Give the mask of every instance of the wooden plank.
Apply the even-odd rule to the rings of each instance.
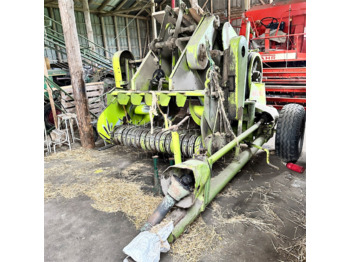
[[[203,10],[206,6],[209,0],[205,0],[207,1],[203,4],[202,8]]]
[[[87,92],[88,99],[90,97],[98,97],[103,94],[101,93],[103,92],[97,91],[90,91],[92,92]]]
[[[83,148],[94,148],[95,146],[93,130],[91,123],[91,119],[88,107],[88,103],[85,90],[86,88],[83,78],[83,66],[79,47],[80,45],[78,39],[77,29],[75,20],[73,0],[58,0],[62,24],[66,48],[67,57],[70,73],[74,96],[76,103],[76,112],[79,125],[80,140]]]
[[[89,83],[85,84],[86,90],[86,92],[97,90],[102,90],[103,92],[104,87],[104,83],[102,82],[92,82],[94,83]],[[69,93],[73,93],[73,90],[71,85],[67,86],[60,87],[66,92]]]
[[[100,11],[94,10],[90,10],[90,14],[91,13],[101,16],[110,16],[117,15],[119,17],[125,17],[132,18],[136,17],[134,15],[120,14],[119,13],[115,14],[114,14],[110,12]],[[55,8],[59,8],[60,7],[56,4],[44,4],[44,7],[48,7],[47,8],[51,7]],[[150,18],[143,16],[139,16],[138,14],[137,18],[140,19],[147,20]],[[83,8],[81,8],[77,7],[79,8],[74,8],[75,11],[79,11],[83,12],[84,11]]]
[[[90,109],[90,112],[96,114],[98,114],[102,112],[104,108],[102,107],[98,107],[96,108]],[[70,107],[72,108],[66,108],[67,113],[76,113],[76,108],[74,107]]]
[[[128,0],[123,0],[123,2],[117,4],[113,10],[112,11],[112,12],[118,10],[120,10],[124,5],[124,4],[128,2]]]
[[[90,98],[88,99],[89,105],[89,110],[91,107],[93,108],[97,106],[103,105],[103,101],[101,100],[97,100],[96,102],[96,98]],[[76,104],[74,100],[66,100],[62,99],[61,102],[62,105],[66,108],[76,107],[75,106]]]
[[[111,0],[105,0],[102,4],[102,5],[97,8],[98,11],[102,11],[104,8]]]

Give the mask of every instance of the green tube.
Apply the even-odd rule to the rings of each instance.
[[[181,154],[180,143],[179,136],[178,132],[174,131],[176,132],[171,132],[172,134],[172,141],[174,153],[175,164],[180,164],[182,162],[181,158]]]
[[[239,161],[234,161],[229,165],[217,176],[211,179],[211,184],[209,192],[208,202],[204,203],[199,199],[197,199],[193,206],[189,209],[183,219],[182,218],[177,225],[174,228],[171,235],[169,236],[168,241],[171,243],[177,239],[184,231],[188,225],[192,223],[199,215],[205,207],[204,205],[208,205],[214,198],[227,184],[243,167],[249,160],[259,149],[255,147],[251,147],[251,148],[242,152],[239,156]],[[265,141],[265,136],[261,136],[255,140],[254,144],[261,146]]]
[[[264,120],[261,120],[248,129],[240,135],[235,139],[233,140],[218,151],[208,158],[208,162],[211,166],[222,157],[231,150],[237,145],[237,141],[240,142],[256,130],[257,130],[263,121]]]
[[[229,165],[217,176],[212,179],[211,178],[211,183],[208,201],[209,204],[214,198],[226,185],[243,167],[249,160],[259,149],[255,147],[250,147],[250,149],[243,151],[239,156],[239,161],[235,161],[233,162]],[[265,142],[265,136],[261,136],[255,140],[253,144],[260,146]]]
[[[146,105],[139,105],[137,106],[136,107],[134,111],[136,113],[134,114],[145,115],[149,114],[150,107]]]

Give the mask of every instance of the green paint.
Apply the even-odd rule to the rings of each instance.
[[[192,105],[190,101],[189,106],[189,108],[191,116],[195,123],[200,126],[201,122],[201,118],[203,114],[204,110],[204,106]]]
[[[161,106],[168,106],[171,97],[165,94],[161,93],[159,96],[159,102]]]
[[[140,95],[135,93],[132,93],[131,96],[131,103],[134,105],[140,105],[142,101],[143,97],[143,96]]]
[[[175,163],[176,164],[180,164],[182,162],[181,158],[181,154],[180,143],[179,136],[178,132],[174,131],[176,132],[171,132],[172,136],[172,146],[174,155]]]
[[[180,93],[176,93],[176,103],[178,107],[183,107],[185,105],[187,98],[187,96]]]
[[[110,143],[111,134],[107,133],[104,127],[108,130],[108,129],[112,130],[113,127],[121,125],[123,123],[122,120],[125,115],[125,113],[123,107],[115,101],[108,106],[107,107],[100,115],[97,122],[97,130],[100,135],[106,142]],[[109,123],[109,129],[108,127],[107,129],[108,125]]]
[[[130,99],[130,96],[124,93],[119,93],[118,96],[118,103],[122,105],[127,105]]]
[[[145,101],[146,105],[151,106],[152,104],[152,94],[150,93],[146,93],[145,96]]]

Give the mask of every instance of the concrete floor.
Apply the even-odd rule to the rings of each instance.
[[[306,171],[302,174],[288,170],[276,155],[270,155],[270,162],[281,169],[276,170],[266,164],[266,155],[262,150],[258,153],[226,187],[223,191],[202,214],[203,221],[209,226],[213,226],[220,239],[213,251],[204,252],[198,261],[243,261],[298,261],[292,256],[296,251],[289,248],[305,237],[305,200],[306,188],[305,181]],[[122,250],[138,233],[134,225],[122,212],[108,213],[97,210],[90,205],[94,202],[87,196],[82,195],[69,199],[60,196],[45,200],[45,261],[122,261],[125,257]],[[144,167],[133,171],[136,175],[141,172],[144,176],[136,177],[135,181],[141,179],[147,186],[142,189],[150,192],[153,183],[152,172],[152,161],[149,154],[137,152],[120,147],[113,147],[104,151],[93,150],[93,154],[99,159],[98,163],[94,164],[94,168],[105,167],[115,167],[121,170],[140,160],[140,153],[143,158]],[[45,181],[54,184],[78,182],[70,177],[72,171],[68,168],[57,175],[49,177],[45,175]],[[91,163],[85,161],[71,160],[68,156],[65,164],[72,167],[79,166],[91,170]],[[61,165],[61,161],[50,160],[45,158],[45,170]],[[169,253],[161,256],[161,261],[188,261],[185,259],[176,259]],[[304,142],[303,153],[298,163],[306,167],[306,146]],[[217,172],[227,165],[227,161],[219,161],[214,172]],[[274,140],[272,139],[264,146],[270,149],[274,149]],[[166,163],[161,162],[159,166],[160,172],[166,168]],[[118,179],[120,171],[110,175]]]

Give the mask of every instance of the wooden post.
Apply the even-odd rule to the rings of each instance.
[[[89,41],[89,46],[91,50],[91,51],[95,51],[94,39],[93,32],[90,15],[89,5],[88,0],[81,0],[81,1],[83,5],[83,10],[85,22],[87,34],[88,39],[90,42]]]
[[[211,0],[211,12],[213,15],[213,0]]]
[[[230,24],[231,14],[231,2],[232,1],[228,0],[228,10],[227,8],[228,12],[228,21]]]
[[[60,50],[60,47],[56,45],[54,45],[55,47],[56,53],[58,60],[59,64],[60,63],[62,62],[62,58]],[[51,6],[49,9],[49,12],[51,19],[55,20],[54,17],[53,9]],[[53,29],[56,33],[57,31],[56,24],[54,22],[52,23]]]
[[[102,33],[103,41],[104,49],[108,51],[105,51],[105,55],[108,59],[109,57],[108,46],[106,34],[104,19],[105,18],[101,17],[101,21]]]
[[[139,48],[139,56],[141,60],[142,58],[142,50],[141,41],[140,30],[139,21],[140,20],[136,19],[137,27],[138,40]]]
[[[115,16],[113,16],[114,22],[114,26],[116,38],[116,42],[118,51],[120,50],[120,45],[119,41],[118,28],[117,17]]]
[[[248,11],[250,8],[250,0],[243,0],[243,4],[244,3],[242,7],[243,12],[246,11]]]
[[[50,83],[46,82],[47,88],[47,90],[49,97],[51,108],[53,115],[55,127],[56,129],[58,128],[57,119],[56,110],[54,102],[51,87],[50,89],[49,84]],[[44,57],[44,74],[47,78],[48,76],[48,72],[45,59]]]
[[[151,18],[152,22],[152,29],[153,35],[153,39],[156,39],[157,37],[157,27],[156,20],[153,16],[153,13],[155,13],[155,4],[154,0],[151,0],[152,4],[152,9],[151,7],[152,14]]]
[[[79,125],[79,130],[82,147],[87,148],[93,148],[95,147],[93,131],[91,123],[91,118],[89,112],[88,99],[87,99],[85,83],[83,79],[83,68],[80,51],[77,30],[74,13],[74,7],[73,0],[58,0],[62,24],[66,47],[67,56],[71,78],[71,82],[75,104],[76,112]]]

